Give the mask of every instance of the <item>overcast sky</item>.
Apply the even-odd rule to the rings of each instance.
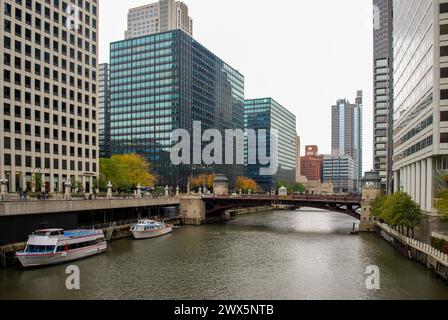
[[[302,139],[302,155],[306,144],[317,144],[322,154],[331,153],[331,106],[340,98],[346,98],[354,102],[357,90],[364,90],[364,171],[372,169],[372,130],[373,109],[372,104],[372,18],[372,0],[322,0],[316,1],[294,0],[184,0],[194,21],[194,38],[245,76],[245,90],[246,98],[272,97],[297,115],[297,130]],[[100,62],[108,62],[110,42],[123,39],[126,26],[127,12],[129,8],[153,2],[155,0],[101,0],[100,5]]]

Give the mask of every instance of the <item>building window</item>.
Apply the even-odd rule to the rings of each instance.
[[[440,73],[440,77],[443,78],[448,78],[448,67],[443,67],[445,68],[441,68]]]
[[[448,46],[441,46],[440,49],[440,55],[441,57],[448,56]]]
[[[440,143],[448,143],[448,133],[441,133],[440,138]]]
[[[441,111],[440,116],[440,121],[445,122],[447,122],[448,120],[448,111]]]
[[[440,6],[440,14],[448,13],[448,3],[441,3]]]
[[[442,89],[440,92],[440,99],[444,100],[448,99],[448,89]]]

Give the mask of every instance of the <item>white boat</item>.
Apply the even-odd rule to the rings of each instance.
[[[131,233],[135,239],[148,239],[157,237],[165,235],[173,232],[173,226],[165,224],[164,222],[159,222],[151,220],[141,220],[136,224],[131,227]]]
[[[65,231],[62,229],[46,229],[36,231],[30,235],[25,248],[24,252],[17,252],[16,256],[25,268],[36,267],[58,264],[76,260],[99,254],[105,252],[107,248],[107,244],[102,230],[79,230]]]

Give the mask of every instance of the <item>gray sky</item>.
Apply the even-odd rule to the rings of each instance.
[[[272,97],[297,115],[297,131],[302,138],[302,155],[304,151],[304,145],[315,144],[319,146],[321,153],[331,153],[331,106],[340,98],[346,98],[354,102],[357,89],[364,90],[364,171],[371,170],[373,161],[372,148],[373,141],[372,72],[372,0],[322,0],[316,1],[292,0],[185,0],[194,21],[194,38],[245,76],[246,98]],[[109,42],[123,39],[126,26],[127,12],[129,8],[153,2],[153,0],[100,0],[100,62],[107,62],[109,58]]]

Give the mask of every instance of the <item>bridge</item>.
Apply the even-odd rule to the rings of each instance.
[[[196,223],[201,223],[205,221],[223,216],[225,212],[230,209],[266,206],[284,205],[296,209],[307,207],[342,213],[359,220],[361,219],[361,195],[350,196],[334,195],[298,195],[282,196],[260,195],[222,196],[205,195],[203,196],[188,196],[182,197],[180,205],[180,215],[186,220],[190,220]]]
[[[151,216],[163,216],[168,208],[176,208],[169,211],[179,215],[185,224],[199,224],[221,220],[227,210],[232,209],[279,205],[285,205],[292,208],[311,207],[346,214],[356,219],[360,219],[361,196],[330,196],[308,195],[279,196],[261,195],[224,196],[192,195],[183,195],[178,197],[166,197],[154,198],[150,197],[119,199],[72,200],[22,201],[6,201],[0,202],[0,245],[16,242],[24,241],[28,234],[38,229],[49,227],[59,227],[67,229],[73,229],[82,226],[89,226],[114,222],[126,221]]]
[[[202,198],[206,205],[206,213],[209,217],[215,215],[232,208],[239,207],[245,207],[269,205],[285,205],[297,209],[304,207],[308,207],[343,213],[360,220],[361,196],[317,195],[301,195],[281,196],[259,195],[246,195],[244,196],[204,196]]]

